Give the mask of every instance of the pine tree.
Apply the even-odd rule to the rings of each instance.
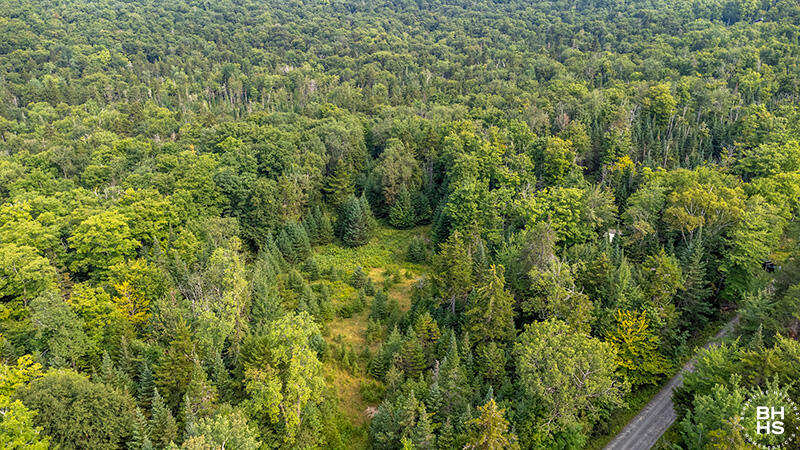
[[[183,401],[182,418],[184,430],[183,440],[184,440],[197,435],[197,426],[196,422],[197,418],[192,406],[188,393],[184,395]]]
[[[452,450],[456,448],[456,434],[450,419],[448,416],[446,420],[442,426],[438,437],[436,441],[437,449],[442,450]]]
[[[464,299],[472,287],[472,262],[465,242],[460,233],[456,230],[443,246],[440,252],[434,259],[435,280],[442,294],[443,301],[450,304],[451,313],[455,313],[455,307],[457,302]]]
[[[155,384],[152,371],[146,361],[143,361],[140,369],[137,393],[140,404],[146,406],[151,404],[155,388]]]
[[[215,353],[211,368],[213,383],[218,393],[222,399],[227,399],[231,382],[230,375],[222,358],[221,352],[217,351]]]
[[[410,262],[418,263],[422,263],[426,261],[428,256],[427,253],[427,246],[425,242],[422,238],[418,237],[413,237],[410,242],[406,254],[406,259]]]
[[[385,291],[379,291],[375,293],[373,298],[370,315],[371,318],[379,322],[383,320],[386,316],[386,302],[388,298]]]
[[[340,216],[338,224],[340,236],[343,242],[346,246],[353,247],[364,245],[369,241],[371,235],[373,218],[370,211],[365,209],[361,201],[354,196],[350,196],[340,207]]]
[[[332,177],[328,177],[325,192],[326,198],[330,204],[337,206],[342,204],[353,193],[353,182],[349,165],[343,159],[336,162]]]
[[[402,229],[413,227],[416,222],[411,196],[405,186],[402,186],[394,202],[391,206],[389,212],[389,223],[393,226]]]
[[[354,271],[351,277],[350,282],[351,286],[357,289],[363,288],[366,284],[369,278],[359,265]]]
[[[473,277],[477,283],[483,282],[489,268],[489,258],[484,241],[479,236],[475,241],[474,249],[472,253],[473,265]]]
[[[426,195],[421,190],[415,190],[411,197],[411,201],[414,212],[416,223],[421,224],[431,223],[430,222],[432,214],[430,201]]]
[[[152,431],[153,440],[156,445],[163,448],[168,447],[171,441],[176,440],[178,428],[171,412],[164,402],[157,389],[155,389],[152,400],[151,418],[150,427]]]
[[[494,399],[490,399],[485,405],[478,408],[480,415],[479,417],[470,421],[474,428],[465,447],[467,449],[496,450],[501,450],[505,449],[512,450],[520,448],[515,435],[508,430],[509,423],[503,416],[503,410],[498,408]]]
[[[454,335],[453,335],[450,347],[445,358],[442,361],[439,374],[439,383],[443,396],[442,412],[444,417],[450,417],[463,413],[469,405],[468,402],[471,390],[466,371],[461,362]]]
[[[682,313],[683,317],[696,327],[702,327],[707,321],[712,312],[712,305],[707,301],[711,294],[711,291],[707,283],[706,274],[705,251],[700,238],[696,238],[689,243],[688,256],[683,284],[684,290],[678,297],[678,305]]]
[[[426,368],[426,360],[424,352],[419,340],[414,330],[410,328],[406,336],[406,341],[401,352],[402,356],[401,368],[409,379],[415,379]]]
[[[333,226],[330,219],[328,215],[324,213],[317,207],[317,211],[319,211],[319,217],[318,221],[319,225],[318,234],[318,245],[324,245],[332,242],[334,237],[334,231]]]
[[[277,244],[287,262],[294,264],[303,261],[310,255],[311,250],[309,240],[305,230],[302,225],[294,221],[290,221],[285,224],[278,237]]]
[[[485,277],[485,284],[478,289],[473,299],[471,308],[467,309],[466,316],[468,325],[467,327],[474,342],[494,342],[503,343],[508,341],[514,337],[514,317],[513,306],[514,300],[510,293],[505,290],[504,270],[503,266],[491,265]]]
[[[424,403],[421,403],[419,407],[417,423],[416,424],[411,432],[410,438],[415,448],[422,450],[424,449],[431,450],[435,448],[435,438],[433,432],[433,427]]]
[[[150,432],[148,424],[146,419],[140,408],[136,406],[131,438],[127,445],[129,450],[145,450],[148,448],[152,448],[152,444],[149,437]]]

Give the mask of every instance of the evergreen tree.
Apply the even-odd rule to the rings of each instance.
[[[409,328],[401,354],[401,368],[405,374],[410,379],[416,379],[426,366],[426,360],[424,352],[419,340],[416,334],[412,328]]]
[[[406,254],[406,259],[410,262],[418,263],[422,263],[426,261],[428,256],[427,253],[427,246],[425,242],[421,237],[415,236],[410,240]]]
[[[442,426],[436,441],[437,449],[442,450],[454,450],[456,447],[456,434],[451,421],[450,417],[447,417],[445,422]]]
[[[374,221],[369,210],[365,210],[361,201],[354,196],[350,196],[340,207],[339,230],[342,241],[346,246],[353,247],[364,245],[369,241],[372,229],[372,221]]]
[[[157,389],[155,389],[152,400],[151,421],[149,427],[151,431],[152,439],[155,445],[161,448],[165,448],[169,446],[171,442],[176,441],[178,428],[170,410],[164,402]]]
[[[472,263],[466,244],[459,231],[455,231],[442,247],[441,251],[434,259],[434,277],[441,292],[443,301],[450,304],[451,313],[455,313],[455,307],[457,302],[464,299],[472,287]]]
[[[386,302],[388,298],[385,291],[379,291],[375,293],[372,302],[370,316],[373,319],[380,322],[386,317]]]
[[[402,229],[413,227],[416,222],[415,214],[412,202],[411,196],[405,186],[402,186],[394,202],[391,206],[389,212],[389,223],[393,226]]]
[[[707,321],[712,312],[712,307],[708,300],[711,294],[711,290],[708,286],[706,276],[705,250],[699,237],[690,242],[683,284],[683,291],[678,296],[678,306],[684,319],[690,324],[697,327],[702,327]]]
[[[132,433],[131,438],[128,442],[128,450],[144,450],[148,448],[152,449],[152,444],[149,437],[150,433],[148,424],[146,419],[140,408],[136,407],[134,421],[132,428]]]
[[[342,160],[338,160],[334,169],[332,176],[328,177],[325,192],[327,201],[334,206],[338,206],[344,203],[353,192],[353,180],[351,175],[351,171],[348,164]]]
[[[515,333],[514,326],[513,298],[509,292],[505,290],[504,270],[503,266],[490,265],[485,282],[477,291],[472,301],[472,306],[466,311],[467,327],[474,342],[506,342],[513,338]]]
[[[155,389],[155,384],[153,374],[147,362],[148,361],[142,361],[138,383],[137,394],[140,404],[145,405],[149,405],[151,404]]]
[[[309,240],[305,230],[302,225],[294,221],[290,221],[285,224],[278,237],[277,244],[287,262],[294,264],[303,261],[310,255],[311,250]]]
[[[218,393],[222,399],[227,399],[231,382],[230,375],[223,360],[221,353],[217,351],[214,356],[211,371],[213,383]]]
[[[411,197],[411,201],[414,213],[416,224],[425,224],[430,223],[432,214],[430,201],[426,195],[421,190],[415,190]]]
[[[319,217],[318,222],[319,226],[318,231],[318,245],[324,245],[332,242],[334,237],[334,230],[329,215],[322,212],[317,206],[316,210],[319,211]]]
[[[416,449],[424,450],[433,450],[435,447],[435,438],[432,424],[424,403],[420,403],[417,422],[410,434],[410,439]]]

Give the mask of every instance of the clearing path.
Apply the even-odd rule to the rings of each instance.
[[[660,437],[672,424],[676,418],[672,400],[672,393],[674,389],[682,385],[684,372],[693,370],[695,360],[694,358],[685,365],[682,370],[669,381],[659,392],[622,430],[603,450],[647,450],[653,447]],[[738,314],[722,328],[705,346],[707,348],[730,333],[738,321]]]

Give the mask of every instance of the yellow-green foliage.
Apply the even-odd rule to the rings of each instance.
[[[608,337],[607,341],[613,345],[616,351],[616,362],[619,370],[633,386],[655,383],[668,371],[668,364],[665,358],[658,351],[659,342],[658,337],[654,335],[650,328],[650,323],[645,312],[638,313],[629,311],[618,310],[616,318],[617,323],[616,327]]]

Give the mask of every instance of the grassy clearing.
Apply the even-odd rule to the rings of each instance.
[[[414,237],[427,235],[430,227],[421,227],[405,230],[400,230],[379,226],[368,244],[360,247],[352,248],[343,247],[336,243],[318,247],[314,255],[321,267],[336,267],[351,273],[356,267],[369,268],[407,268],[418,272],[422,272],[423,266],[404,261],[409,241]]]
[[[396,280],[387,291],[388,297],[397,301],[403,311],[408,311],[411,305],[412,286],[426,270],[426,266],[405,262],[405,255],[408,243],[413,237],[424,235],[428,232],[428,226],[407,230],[398,230],[380,227],[367,245],[356,248],[347,248],[334,244],[318,247],[315,252],[314,257],[321,267],[334,267],[345,272],[345,279],[332,281],[324,280],[331,287],[333,306],[337,308],[356,296],[358,292],[350,286],[347,281],[354,270],[359,266],[368,274],[377,289],[382,289],[384,281],[388,276]],[[370,380],[366,375],[354,375],[341,367],[336,361],[326,361],[325,366],[325,377],[328,384],[334,391],[340,403],[341,410],[355,427],[365,429],[369,421],[365,410],[370,406],[377,406],[364,400],[360,391],[362,385]],[[366,345],[366,329],[372,300],[368,297],[368,303],[363,311],[348,318],[336,317],[325,325],[326,339],[330,345],[340,335],[342,342],[360,352]],[[349,448],[367,448],[367,434],[363,432],[363,441],[348,442]]]

